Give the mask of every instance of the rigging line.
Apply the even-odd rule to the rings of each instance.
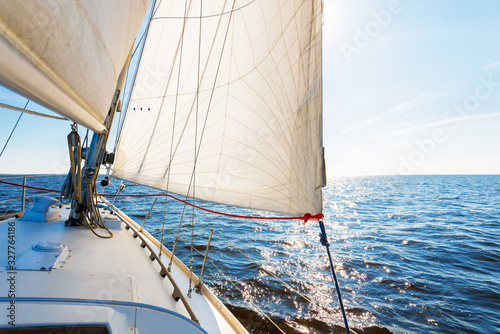
[[[169,264],[168,268],[169,272],[171,270],[171,266],[173,262],[174,257],[178,241],[179,237],[180,239],[180,234],[181,224],[183,220],[185,213],[185,212],[187,205],[184,205],[183,208],[180,221],[178,227],[176,235],[175,233],[175,238],[173,248],[171,253],[172,255]]]
[[[231,11],[226,31],[218,64],[217,69],[215,75],[214,81],[209,100],[202,130],[200,137],[200,142],[196,152],[195,153],[195,166],[199,155],[206,127],[208,121],[208,117],[210,113],[210,109],[217,81],[218,76],[220,69],[225,48],[228,34],[230,29],[233,12]],[[233,0],[232,10],[233,10],[237,0]]]
[[[220,234],[215,231],[213,233],[229,245],[233,249],[240,253],[268,274],[276,279],[292,292],[301,297],[308,302],[314,305],[319,308],[323,307],[317,303],[313,300],[296,289],[284,281],[277,275],[265,269],[262,264],[253,259],[247,254],[246,254],[232,243],[225,238]],[[171,252],[174,256],[177,241],[179,240],[183,242],[189,246],[189,242],[179,237],[179,230],[176,234],[172,229],[166,228],[171,234],[176,236],[173,248]],[[126,197],[124,198],[133,204],[145,213],[147,214],[149,212],[129,198]],[[206,230],[210,230],[210,228],[201,222],[195,221],[196,224],[206,229]],[[160,224],[162,223],[152,214],[148,215],[154,220]],[[221,272],[222,272],[213,262],[213,261],[209,259],[210,263],[215,267]],[[169,205],[168,205],[170,209],[179,213],[179,211]],[[168,268],[171,268],[173,257],[172,255]],[[196,249],[195,249],[200,255],[204,255]],[[117,187],[113,184],[112,184],[115,188]],[[185,209],[185,205],[183,209]]]
[[[20,120],[24,113],[21,113],[10,134],[1,152],[0,153],[0,157],[2,156],[13,134]],[[28,100],[25,105],[23,109],[27,109],[26,108],[31,100]]]
[[[209,259],[208,260],[219,273],[236,289],[243,294],[243,292],[235,283],[235,282],[226,275],[224,273],[214,262],[213,260]],[[254,303],[251,301],[247,301],[251,306],[261,314],[279,330],[280,332],[285,333],[267,314]],[[243,253],[236,247],[223,238],[219,235],[224,241],[225,241],[232,247],[250,259],[253,263],[259,264],[248,256]],[[296,291],[292,287],[291,290],[300,296],[314,304],[317,305],[305,296]],[[128,198],[125,198],[130,202],[146,213],[147,211],[133,201]],[[189,246],[189,244],[185,239],[180,238],[180,240]],[[195,222],[199,225],[207,229],[209,229],[201,223]],[[152,215],[150,216],[159,223],[161,222]],[[199,250],[195,249],[195,250],[199,255],[203,255]],[[271,275],[281,281],[279,278],[271,273]],[[173,231],[167,228],[173,235]],[[284,285],[290,288],[285,282]],[[115,188],[117,187],[113,185]]]
[[[174,255],[176,244],[179,240],[181,241],[188,246],[189,246],[189,242],[185,240],[179,236],[179,232],[178,230],[177,235],[174,231],[167,227],[166,230],[168,230],[172,235],[176,235],[175,243],[174,242],[174,247],[171,253],[172,253],[172,257],[169,264],[169,269],[167,270],[171,271],[171,267],[174,256]],[[132,203],[134,205],[148,215],[148,211],[147,211],[142,207],[129,198],[125,197],[125,199]],[[159,224],[161,224],[160,220],[159,220],[152,214],[149,216]],[[203,255],[199,250],[195,249],[195,250],[199,255]],[[111,206],[117,208],[113,205],[115,204],[110,203]],[[117,189],[117,187],[113,184],[111,185]]]
[[[192,178],[193,182],[192,195],[192,204],[195,205],[196,178],[196,170],[197,158],[196,160],[198,129],[199,104],[200,82],[200,75],[201,53],[202,26],[203,10],[203,0],[200,0],[200,7],[199,30],[198,46],[197,73],[197,81],[196,102],[195,117],[194,140],[194,156]],[[194,229],[195,209],[193,205],[192,209],[191,224],[191,247],[189,263],[190,263],[190,270],[189,289],[188,296],[192,290],[191,286],[193,271],[193,265],[192,267],[193,259],[194,237]]]
[[[1,177],[0,180],[15,179],[19,178],[23,178],[23,176],[12,176],[10,177]],[[29,177],[31,176],[26,176]],[[47,174],[46,176],[48,176]]]
[[[157,7],[155,3],[153,6],[154,9],[153,16],[157,14],[156,13],[161,5],[161,4],[163,0],[160,0],[158,3]]]
[[[132,54],[133,56],[141,44],[142,39],[144,39],[138,58],[136,67],[134,72],[133,77],[131,84],[132,89],[130,91],[129,97],[128,97],[125,108],[122,108],[124,114],[123,118],[125,120],[129,104],[133,91],[134,85],[135,87],[135,82],[143,53],[147,38],[152,18],[154,13],[153,13],[156,4],[156,0],[153,0],[151,6],[152,6],[148,20],[148,24],[146,26],[145,31],[142,36],[138,44]],[[117,129],[118,143],[123,128],[123,124]],[[114,149],[113,153],[117,153]],[[116,144],[115,149],[116,149],[117,145]]]
[[[113,152],[116,153],[116,150],[123,125],[125,118],[124,116],[122,121],[122,113],[125,114],[131,97],[131,93],[126,100],[125,94],[128,80],[129,80],[129,76],[127,75],[125,80],[123,92],[123,100],[125,104],[125,108],[122,108],[122,112],[120,115],[117,125],[117,130]],[[133,58],[136,52],[142,44],[145,38],[147,30],[145,30],[142,34],[134,50],[133,50],[131,58]],[[138,66],[139,61],[140,63],[140,58],[139,58],[136,65],[134,77],[135,82],[135,76],[137,72]],[[130,87],[131,92],[133,87],[133,82]],[[141,57],[142,55],[142,49],[141,51]],[[129,68],[131,65],[129,63]]]
[[[175,130],[176,121],[178,108],[178,101],[180,85],[180,77],[182,65],[183,54],[184,36],[187,23],[186,19],[183,24],[181,35],[181,41],[179,57],[179,61],[178,76],[176,86],[176,91],[174,107],[174,111],[172,125],[172,133],[171,138],[170,153],[169,162],[166,168],[164,175],[164,178],[167,173],[167,187],[166,191],[168,192],[169,185],[170,171],[170,167],[172,163],[173,157],[173,145]],[[187,1],[185,1],[184,15],[187,15]],[[165,92],[166,95],[166,89]]]
[[[54,190],[50,189],[42,188],[31,186],[23,185],[15,183],[13,183],[5,181],[0,181],[1,184],[5,184],[15,186],[21,187],[29,189],[39,190],[48,192],[52,192],[56,193],[61,192],[58,190]]]
[[[167,193],[169,188],[170,182],[170,168],[172,165],[172,161],[174,157],[174,141],[175,127],[177,116],[177,111],[179,96],[179,91],[181,74],[182,60],[182,56],[184,48],[184,34],[188,20],[184,20],[184,23],[182,27],[181,41],[181,45],[179,57],[179,70],[177,74],[177,84],[175,98],[174,117],[172,125],[172,134],[170,142],[170,157],[168,162],[167,169],[164,173],[167,173],[167,187],[166,191]],[[184,219],[184,214],[186,210],[186,204],[182,211],[181,219],[179,221],[179,225],[177,229],[177,233],[175,237],[174,245],[172,249],[172,256],[168,265],[168,271],[170,271],[172,267],[172,263],[174,259],[175,250],[177,247],[177,242],[181,232],[181,226]],[[184,16],[187,16],[188,10],[187,0],[184,4]],[[165,206],[163,214],[165,218],[165,212],[167,204],[167,199],[165,196]],[[191,3],[188,5],[191,6]],[[165,177],[165,174],[162,176]]]
[[[123,191],[124,185],[123,187],[123,182],[124,181],[120,180],[120,184],[118,188],[112,184],[117,191],[116,194],[117,196],[121,191],[122,189]],[[115,197],[112,202],[111,204],[113,204],[116,199],[116,197]],[[103,194],[99,195],[102,196],[103,196]]]
[[[179,59],[179,65],[177,82],[176,91],[176,95],[174,109],[172,128],[169,163],[168,163],[164,176],[165,178],[165,173],[167,174],[166,187],[166,193],[169,189],[169,184],[172,160],[173,160],[173,148],[175,129],[177,113],[178,103],[178,99],[180,83],[180,78],[182,65],[183,53],[184,37],[187,21],[185,19],[183,26],[181,37],[181,41]],[[164,228],[165,218],[166,215],[167,197],[165,199],[164,208],[162,229]],[[184,16],[187,16],[187,12],[188,4],[187,0],[186,0],[184,7]],[[178,232],[179,234],[184,215],[183,213],[179,222]],[[160,249],[159,251],[161,255],[163,243],[163,229],[162,231],[162,239],[160,243]],[[171,265],[168,266],[170,272]],[[170,265],[172,262],[173,256],[170,262]],[[175,250],[175,243],[174,245],[174,252]],[[177,237],[176,240],[177,243]]]
[[[181,143],[183,136],[184,138],[185,131],[188,125],[188,123],[191,117],[192,112],[195,107],[195,100],[194,98],[192,103],[183,128],[180,135],[175,147],[174,154],[175,155]],[[206,57],[206,60],[202,75],[201,74],[202,81],[205,77],[205,75],[209,67],[208,65],[215,47],[215,43],[212,43]],[[220,17],[218,22],[217,24],[217,28],[215,29],[214,36],[218,35],[219,29],[221,27],[222,21],[222,17]],[[188,192],[189,192],[191,184],[191,182],[188,188]],[[224,5],[225,6],[228,0],[225,0]],[[186,196],[186,200],[188,197],[190,196]]]
[[[28,199],[33,198],[39,196],[51,195],[53,193],[39,193],[41,194],[26,195],[25,198]]]
[[[204,19],[208,18],[219,17],[224,15],[231,14],[240,10],[241,10],[255,2],[257,0],[252,0],[252,1],[240,7],[233,10],[228,11],[217,14],[203,16],[200,11],[200,16],[186,17],[176,17],[174,16],[170,17],[166,16],[164,17],[162,16],[156,17],[152,20],[169,19]]]
[[[67,118],[49,115],[29,110],[24,109],[9,105],[1,103],[0,102],[0,107],[9,109],[22,112],[23,113],[31,114],[37,116],[54,119],[61,120],[68,120]]]
[[[166,78],[165,78],[163,94],[155,98],[160,100],[160,105],[157,112],[156,119],[152,128],[148,133],[150,133],[148,143],[145,150],[143,149],[142,160],[137,173],[141,173],[143,167],[145,162],[148,157],[151,146],[153,143],[153,139],[159,126],[160,119],[162,115],[163,105],[166,103],[165,98],[171,82],[173,75],[178,54],[180,49],[181,43],[184,39],[179,38],[172,61],[170,69]],[[191,8],[191,6],[194,1],[190,0],[188,8],[188,12]],[[186,121],[186,128],[189,117]],[[184,25],[182,31],[184,34]],[[157,52],[154,56],[156,57]]]
[[[212,102],[218,75],[219,73],[222,60],[226,44],[228,34],[232,18],[233,11],[231,11],[231,14],[229,18],[224,40],[222,47],[221,53],[218,64],[210,97],[205,118],[205,119],[200,138],[200,144],[197,149],[195,145],[195,160],[191,180],[188,189],[188,194],[190,188],[193,181],[197,160],[198,159],[204,134],[210,111],[210,107]],[[315,217],[323,214],[321,214],[314,216],[309,215],[311,214],[305,214],[301,219],[308,220]],[[232,10],[233,10],[236,2],[236,0],[233,1]],[[194,205],[194,200],[192,205],[194,209],[194,207],[198,207]],[[202,210],[209,211],[206,208]],[[197,92],[198,95],[199,88]]]
[[[89,129],[87,129],[86,132],[86,134],[83,141],[82,146],[83,147],[87,148],[89,147],[85,145],[88,145],[88,139]]]
[[[133,204],[139,209],[145,213],[147,214],[149,212],[129,198],[127,197],[125,197],[126,200]],[[150,214],[149,218],[150,217],[154,220],[159,224],[161,224],[161,221],[155,217],[154,216],[153,214]],[[166,230],[168,230],[173,235],[175,235],[174,231],[170,229],[167,226]],[[189,243],[185,240],[179,237],[179,239],[187,245],[189,245]],[[116,190],[117,188],[114,184],[111,184]],[[112,206],[116,208],[114,205],[115,204],[110,203]],[[197,250],[196,251],[201,254],[203,254]]]
[[[224,51],[228,33],[230,26],[232,15],[232,11],[228,21],[228,22],[228,23],[222,48],[214,81],[214,85],[212,86],[211,93],[204,124],[200,140],[200,148],[203,137],[204,131],[206,127],[208,116],[216,82],[219,71],[222,58]],[[196,142],[195,144],[195,156],[193,169],[188,187],[187,193],[185,197],[185,201],[187,202],[189,195],[193,182],[193,178],[197,161],[199,154],[199,148],[196,152]],[[207,66],[215,43],[212,43],[203,73],[201,77],[203,79],[208,66]],[[216,34],[218,33],[222,20],[222,15],[219,20],[218,25],[216,30]],[[184,134],[184,130],[187,128],[187,119],[181,136],[181,139]],[[191,115],[192,108],[194,107],[194,101],[188,116],[188,120]],[[234,7],[236,0],[233,0],[232,8],[234,9]],[[199,90],[199,85],[196,93],[198,98]],[[181,140],[179,139],[176,149],[178,148]],[[194,204],[186,203],[189,205],[196,207]],[[228,0],[225,0],[224,5],[225,6]],[[202,84],[201,83],[198,78],[198,83]],[[196,103],[198,102],[196,97]],[[196,108],[199,106],[196,104]]]
[[[233,287],[239,291],[242,295],[244,295],[243,291],[236,285],[234,281],[227,276],[210,258],[208,260],[225,279],[231,283]],[[249,300],[248,303],[255,308],[253,310],[257,310],[270,322],[282,333],[286,333],[262,310],[256,304]],[[127,199],[138,207],[145,212],[147,211],[134,202],[127,198]],[[196,249],[194,249],[199,255],[203,256],[203,253]],[[189,243],[185,240],[181,238],[180,239],[180,240],[189,246]],[[172,234],[174,234],[172,230],[168,229]],[[156,218],[152,217],[158,222],[159,222]]]

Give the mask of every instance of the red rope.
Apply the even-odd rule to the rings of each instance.
[[[0,180],[0,184],[1,183],[14,186],[23,187],[25,188],[37,190],[49,192],[59,192],[61,191],[55,190],[54,190],[42,188],[30,186],[26,186],[14,183],[3,181]]]
[[[292,217],[265,217],[251,216],[237,215],[219,212],[201,207],[180,199],[171,195],[167,194],[131,194],[127,195],[119,194],[96,194],[96,196],[109,197],[155,197],[164,196],[169,197],[183,203],[191,206],[200,210],[220,215],[236,218],[248,219],[271,220],[294,220],[298,219],[303,220],[306,222],[311,219],[315,219],[318,220],[323,218],[324,216],[322,213],[314,215],[307,213],[302,216]],[[60,192],[57,190],[47,189],[38,187],[26,186],[19,184],[3,181],[0,180],[0,184],[1,183],[14,186],[22,187],[30,189],[39,190],[49,192]]]

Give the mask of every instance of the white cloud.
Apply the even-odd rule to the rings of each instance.
[[[498,61],[497,61],[487,65],[488,66],[485,66],[483,70],[488,70],[495,67],[500,66],[500,60]]]
[[[414,98],[401,104],[382,114],[374,117],[367,120],[361,124],[344,129],[340,133],[345,133],[365,127],[368,125],[383,119],[392,114],[400,112],[404,112],[415,108],[419,106],[432,101],[439,97],[443,96],[452,92],[451,86],[455,86],[455,85],[460,82],[451,82],[432,91],[421,94]]]
[[[399,135],[421,129],[426,128],[432,127],[436,127],[448,124],[460,124],[460,122],[481,119],[485,119],[489,118],[500,117],[500,112],[495,112],[493,113],[477,115],[469,115],[461,117],[457,117],[438,121],[428,123],[416,126],[398,130],[388,132],[372,136],[371,138],[376,138],[392,136]]]

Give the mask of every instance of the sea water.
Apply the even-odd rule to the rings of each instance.
[[[500,176],[427,176],[376,176],[331,178],[324,190],[324,220],[349,324],[353,333],[500,333]],[[187,263],[192,255],[194,273],[199,275],[210,228],[214,231],[203,280],[252,333],[342,333],[344,325],[324,246],[319,241],[317,222],[248,220],[220,216],[187,207],[172,199],[159,198],[145,225],[159,240],[162,235],[166,246],[172,248],[180,223],[180,231],[176,254]],[[153,202],[153,197],[138,198],[116,198],[113,203],[141,224]],[[268,215],[265,213],[196,201],[197,205],[221,212],[244,215]],[[62,183],[62,176],[28,178],[28,185],[51,188]],[[21,190],[8,185],[0,185],[0,201],[20,196]],[[153,189],[125,182],[124,194],[159,193]],[[114,180],[103,192],[115,194],[120,181]],[[14,202],[2,202],[1,209],[7,209]],[[22,178],[7,181],[22,183]],[[40,192],[28,191],[29,196]]]

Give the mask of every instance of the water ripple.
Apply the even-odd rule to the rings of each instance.
[[[372,176],[332,178],[324,192],[324,215],[333,257],[351,327],[357,333],[500,333],[500,185],[500,176]],[[255,306],[262,310],[286,333],[343,333],[343,322],[324,247],[319,243],[317,222],[248,221],[196,212],[195,220],[201,222],[191,229],[191,209],[181,225],[181,238],[188,242],[179,244],[176,254],[185,261],[189,260],[190,249],[188,245],[193,234],[195,242],[194,271],[199,274],[209,228],[215,230],[204,280],[252,333],[279,333],[272,323],[257,311]],[[183,206],[170,200],[165,217],[166,228],[176,232]],[[141,223],[147,213],[124,199],[116,199],[116,204]],[[242,214],[256,214],[248,210],[197,201],[198,205],[221,211]],[[161,235],[161,225],[150,218],[145,225],[157,238]],[[52,180],[36,179],[34,186],[49,187],[54,180],[62,183],[62,177],[54,176]],[[152,215],[161,221],[163,217],[163,198],[155,206]],[[125,193],[147,193],[150,189],[140,186],[126,187]],[[151,206],[153,198],[139,198],[136,202],[147,211]],[[11,189],[0,185],[0,199],[11,196]],[[166,232],[164,240],[167,247],[172,248],[175,237]],[[239,251],[231,248],[228,242],[237,246]],[[224,270],[225,277],[216,269]],[[256,263],[245,257],[250,256]]]

